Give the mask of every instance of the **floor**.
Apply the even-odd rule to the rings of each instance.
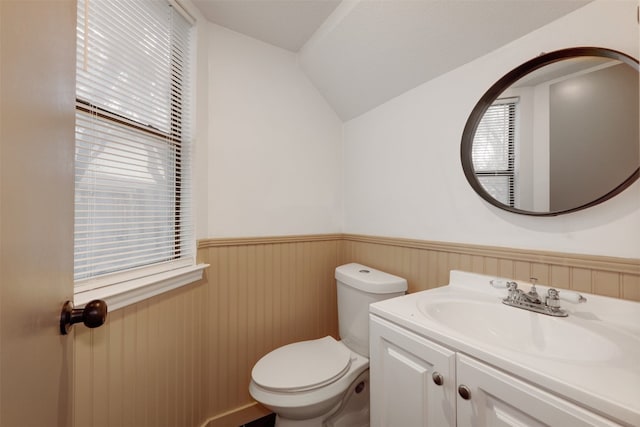
[[[259,419],[258,419],[239,427],[274,427],[275,423],[275,414],[271,414],[266,416]]]

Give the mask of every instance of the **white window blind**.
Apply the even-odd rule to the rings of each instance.
[[[75,187],[75,228],[74,277],[77,287],[97,278],[117,281],[118,274],[126,273],[126,278],[139,277],[155,272],[169,270],[194,263],[194,240],[191,220],[190,137],[190,68],[191,26],[167,1],[147,0],[79,0],[77,8],[77,53]]]
[[[475,174],[483,187],[492,197],[509,206],[514,206],[515,152],[515,122],[517,98],[510,98],[497,101],[489,107],[478,126],[474,137],[472,157]]]

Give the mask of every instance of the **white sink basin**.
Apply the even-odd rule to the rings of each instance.
[[[425,316],[458,333],[485,345],[505,347],[515,351],[546,358],[570,361],[597,361],[610,360],[618,355],[620,348],[605,336],[574,323],[571,318],[557,318],[504,305],[499,299],[489,301],[458,298],[435,297],[422,299],[417,301],[418,310]]]

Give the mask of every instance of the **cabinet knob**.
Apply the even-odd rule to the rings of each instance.
[[[432,378],[435,384],[439,386],[443,385],[444,380],[443,375],[436,371],[432,373]]]
[[[458,388],[458,392],[461,397],[466,400],[469,400],[471,397],[471,392],[469,388],[465,385],[460,385]]]

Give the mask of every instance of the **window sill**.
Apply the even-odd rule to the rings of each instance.
[[[110,312],[141,301],[160,294],[189,284],[202,279],[204,269],[208,267],[208,264],[199,264],[168,271],[137,279],[95,289],[75,293],[74,298],[74,306],[81,307],[90,301],[100,299],[106,302]]]

